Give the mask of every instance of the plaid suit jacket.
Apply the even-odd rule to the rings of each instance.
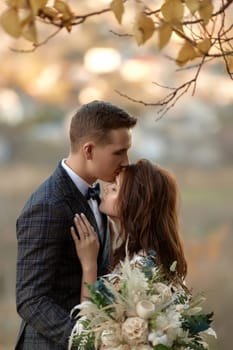
[[[17,220],[17,232],[18,248],[16,290],[16,300],[17,310],[22,319],[22,322],[15,349],[20,350],[50,350],[54,349],[58,350],[67,349],[68,339],[75,321],[70,318],[70,312],[73,307],[80,302],[80,295],[82,271],[81,266],[76,254],[75,247],[70,234],[70,228],[73,223],[74,214],[83,212],[87,217],[94,228],[99,233],[95,217],[86,200],[62,167],[60,163],[55,171],[30,197]],[[98,258],[98,275],[100,276],[108,272],[109,258],[109,234],[106,216],[103,216],[105,227],[105,236],[103,241],[100,245],[100,250]]]

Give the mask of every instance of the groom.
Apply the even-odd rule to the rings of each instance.
[[[92,185],[99,179],[109,182],[113,181],[117,175],[128,162],[127,152],[131,145],[131,129],[136,123],[136,119],[121,109],[109,103],[98,101],[94,101],[81,107],[73,116],[70,126],[70,152],[67,158],[61,161],[54,172],[30,197],[17,220],[17,232],[18,248],[16,294],[17,310],[22,319],[22,322],[15,350],[58,350],[67,349],[69,337],[75,322],[70,316],[71,309],[80,302],[81,272],[81,266],[77,257],[70,231],[75,213],[84,213],[99,236],[100,248],[98,259],[98,276],[103,275],[107,272],[109,261],[109,235],[107,217],[99,213],[96,192]]]

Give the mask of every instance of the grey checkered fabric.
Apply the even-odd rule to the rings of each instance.
[[[22,319],[21,326],[15,349],[20,350],[38,350],[67,349],[68,339],[75,321],[70,318],[70,312],[73,307],[80,302],[81,274],[81,267],[70,232],[70,228],[73,223],[74,213],[84,213],[99,235],[98,228],[94,215],[89,206],[86,199],[76,187],[63,168],[60,163],[55,171],[30,197],[17,220],[18,257],[17,262],[16,295],[17,310]],[[109,235],[107,217],[103,216],[105,231],[104,243],[100,244],[100,250],[98,258],[98,275],[100,276],[108,272],[109,258]]]

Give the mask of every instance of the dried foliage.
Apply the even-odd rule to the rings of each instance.
[[[131,37],[138,45],[142,45],[152,38],[156,31],[158,38],[157,42],[158,54],[177,36],[183,39],[183,43],[173,59],[179,67],[186,67],[189,63],[194,61],[195,73],[193,78],[176,88],[164,87],[171,90],[164,98],[154,103],[148,103],[134,99],[120,92],[121,95],[133,101],[152,106],[161,106],[160,113],[163,114],[174,105],[177,100],[191,88],[194,95],[199,75],[203,66],[210,61],[221,59],[226,67],[226,72],[233,80],[233,25],[230,16],[232,9],[233,0],[221,0],[214,2],[214,0],[165,0],[153,3],[153,8],[149,8],[150,1],[124,0],[115,0],[109,1],[109,7],[82,15],[75,13],[66,0],[56,0],[52,2],[47,0],[8,0],[6,9],[1,13],[0,24],[9,35],[17,39],[22,37],[31,42],[34,50],[48,42],[50,38],[64,28],[69,32],[76,26],[84,22],[93,16],[102,15],[107,12],[112,12],[119,24],[123,28],[124,14],[129,3],[135,3],[135,10],[132,14],[133,23],[131,33],[124,34],[127,37]],[[37,26],[39,21],[54,27],[56,32],[39,42]],[[115,33],[117,35],[124,35]]]

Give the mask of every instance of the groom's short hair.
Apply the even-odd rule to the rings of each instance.
[[[124,110],[108,102],[100,101],[96,100],[89,103],[85,104],[77,111],[76,111],[71,120],[70,129],[70,136],[71,150],[76,151],[79,146],[81,141],[89,138],[93,139],[96,143],[101,144],[107,144],[111,142],[110,131],[113,130],[123,128],[127,128],[129,129],[135,126],[137,119],[129,114]]]

